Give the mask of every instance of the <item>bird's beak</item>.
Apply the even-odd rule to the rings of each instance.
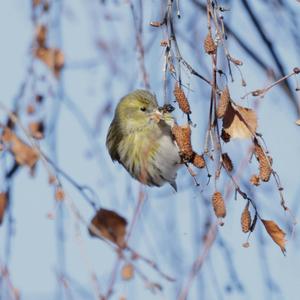
[[[162,120],[163,119],[163,115],[161,111],[160,112],[158,108],[156,109],[154,109],[152,113],[150,115],[150,120],[153,120],[154,122],[159,123],[161,119]]]

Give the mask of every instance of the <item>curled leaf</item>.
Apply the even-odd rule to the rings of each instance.
[[[223,118],[223,126],[224,132],[232,138],[251,138],[256,131],[257,125],[257,120],[256,113],[251,109],[239,106],[233,106],[230,102]]]
[[[0,224],[1,226],[4,217],[5,211],[7,207],[8,200],[7,197],[7,193],[3,192],[1,192],[0,195]]]
[[[285,238],[286,234],[274,221],[270,220],[264,220],[262,219],[263,224],[266,230],[275,243],[280,247],[280,248],[284,255],[286,251],[285,246],[286,241]]]
[[[121,247],[125,247],[125,239],[127,222],[126,219],[121,216],[115,212],[110,210],[104,209],[100,209],[92,219],[91,224],[99,230],[101,237],[109,240],[115,244]],[[95,232],[94,233],[91,227],[89,229],[90,236],[99,237]]]

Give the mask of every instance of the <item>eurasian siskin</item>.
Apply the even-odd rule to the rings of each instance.
[[[161,186],[168,181],[174,189],[177,189],[175,180],[181,161],[178,149],[171,132],[171,128],[175,121],[170,111],[164,111],[158,107],[156,97],[148,91],[144,90],[137,90],[122,98],[116,107],[115,114],[108,131],[106,143],[109,153],[113,161],[117,160],[130,174],[133,177],[142,183],[151,186]]]

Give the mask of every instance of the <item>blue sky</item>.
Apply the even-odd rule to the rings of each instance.
[[[78,1],[64,1],[61,28],[55,28],[49,36],[53,45],[62,47],[65,53],[67,67],[63,74],[64,92],[68,97],[48,99],[43,113],[48,123],[53,117],[58,116],[56,153],[59,166],[79,182],[91,186],[100,198],[99,205],[116,210],[130,220],[132,216],[139,187],[120,166],[112,163],[105,149],[104,138],[111,116],[99,117],[109,100],[114,107],[120,97],[132,89],[142,87],[135,50],[132,40],[132,21],[128,5],[122,2],[117,5],[110,4],[100,9],[96,1],[89,4]],[[246,238],[240,231],[239,217],[245,203],[240,199],[235,202],[232,197],[227,203],[228,214],[225,224],[218,232],[229,248],[231,255],[226,257],[218,239],[211,250],[209,257],[192,288],[190,299],[199,299],[199,291],[204,286],[203,299],[218,299],[217,286],[223,291],[230,286],[233,292],[223,294],[223,299],[298,299],[300,274],[299,239],[297,226],[295,238],[289,235],[288,254],[285,258],[260,225],[250,238],[251,247],[247,249],[240,247]],[[148,198],[131,240],[135,249],[157,262],[162,269],[178,278],[176,285],[165,282],[154,272],[142,264],[138,264],[147,275],[163,284],[165,290],[160,294],[154,295],[144,288],[144,284],[138,277],[130,282],[124,282],[118,278],[113,299],[123,295],[130,299],[173,299],[186,276],[201,246],[201,234],[209,208],[203,204],[211,191],[201,194],[193,185],[183,168],[179,174],[179,192],[175,195],[171,188],[147,189]],[[14,181],[13,200],[14,231],[9,267],[12,282],[19,289],[24,300],[69,299],[60,295],[55,275],[61,268],[59,257],[63,257],[56,235],[59,211],[53,197],[53,190],[48,184],[48,177],[40,164],[33,179],[28,177],[29,170],[22,168]],[[283,92],[277,86],[263,99],[258,101],[260,130],[264,135],[274,160],[274,167],[280,175],[285,189],[285,195],[291,208],[296,207],[299,195],[299,128],[294,123],[296,117]],[[1,2],[0,19],[0,35],[2,39],[0,54],[0,101],[9,107],[26,75],[33,28],[30,19],[30,5],[22,1],[13,0]],[[64,210],[65,254],[65,270],[76,284],[71,284],[76,300],[82,287],[81,299],[87,299],[86,292],[94,299],[89,269],[93,269],[97,275],[101,289],[105,290],[116,257],[110,248],[99,240],[90,238],[84,226],[80,225],[82,240],[78,240],[77,223],[66,206]],[[159,17],[158,0],[146,4],[144,20],[146,40],[151,47],[146,65],[150,73],[151,86],[160,98],[162,94],[161,74],[163,57],[158,38],[151,40],[152,31],[145,24]],[[208,105],[207,98],[209,91],[206,86],[185,74],[185,80],[189,80],[195,92],[191,95],[192,107],[198,112],[192,115],[198,127],[193,131],[193,141],[196,147],[203,145],[205,118]],[[253,193],[264,218],[276,220],[284,229],[291,218],[282,212],[274,184],[268,184]],[[249,60],[244,60],[243,72],[247,75],[248,89],[252,90],[264,86],[267,82],[264,73]],[[257,49],[261,44],[247,29],[249,25],[237,3],[229,15],[228,22],[242,24],[237,29],[240,33],[249,32],[249,38]],[[291,49],[286,49],[283,29],[279,28],[277,33],[283,42],[276,44],[278,51],[284,58],[289,69],[300,63],[298,53]],[[75,189],[62,179],[68,194],[87,221],[91,219],[93,211]],[[68,100],[79,108],[90,129],[90,137],[84,131],[68,105]],[[0,263],[4,264],[6,232],[8,223],[7,217],[0,229]],[[230,257],[245,289],[244,294],[238,291],[227,264]],[[264,276],[268,267],[272,278],[280,287],[280,293],[273,293],[266,287],[269,278]],[[227,149],[241,153],[247,149],[247,142],[234,141]],[[234,97],[239,98],[246,91],[234,83],[232,89]],[[107,42],[108,51],[99,50],[94,46],[97,39]],[[191,49],[183,43],[185,37],[179,36],[183,54],[189,57]],[[187,25],[189,13],[194,13],[183,7],[182,27]],[[266,16],[265,21],[268,26],[274,21],[258,2],[257,6]],[[48,141],[41,141],[41,147],[52,156]],[[78,67],[78,63],[91,61],[93,66],[89,69]],[[229,41],[230,50],[238,56],[241,50]],[[205,35],[195,27],[195,38],[201,40]],[[196,55],[190,60],[201,68]],[[200,183],[205,183],[205,173],[199,175]],[[183,117],[177,110],[176,115],[180,121],[185,122]],[[221,187],[224,191],[229,182],[224,180]],[[29,101],[31,96],[28,92],[22,101]],[[254,102],[250,99],[242,103],[251,106]],[[56,215],[54,221],[47,217],[48,213]],[[59,91],[60,87],[53,81],[54,90]],[[199,47],[199,57],[203,56],[203,49]],[[263,57],[269,56],[262,48]],[[202,62],[207,62],[210,58],[204,57]],[[251,172],[246,172],[245,181]],[[5,116],[1,110],[1,121]]]

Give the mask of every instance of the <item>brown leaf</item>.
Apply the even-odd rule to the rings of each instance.
[[[3,132],[2,135],[2,141],[8,144],[10,152],[12,153],[17,163],[21,165],[26,165],[30,167],[31,168],[33,168],[39,158],[39,154],[37,150],[31,147],[25,143],[10,129],[6,127]]]
[[[61,71],[64,65],[64,56],[63,52],[59,49],[55,48],[39,48],[35,50],[35,56],[47,65],[51,70],[54,73],[55,77],[59,77]]]
[[[1,192],[0,195],[0,225],[2,224],[5,211],[7,207],[8,202],[7,195],[5,192]]]
[[[125,239],[127,222],[126,219],[119,215],[115,212],[110,210],[104,209],[99,209],[96,214],[91,221],[91,224],[97,228],[100,232],[101,236],[102,237],[109,240],[117,245],[121,247],[125,247]],[[91,230],[93,229],[89,228],[89,232],[91,236],[99,237]]]
[[[222,159],[223,165],[228,172],[231,172],[233,169],[233,164],[228,154],[229,153],[222,153]]]
[[[253,185],[258,186],[260,185],[260,177],[256,175],[252,175],[250,179],[250,183]]]
[[[285,254],[286,251],[285,246],[286,241],[285,238],[286,234],[274,221],[270,220],[263,220],[262,218],[263,225],[265,226],[266,230],[276,244],[280,247],[281,251]]]
[[[257,119],[255,111],[251,110],[251,109],[239,106],[233,106],[230,102],[225,113],[223,120],[223,128],[226,134],[227,134],[232,138],[250,138],[256,132],[257,124]]]
[[[122,267],[121,274],[123,280],[129,280],[133,278],[134,272],[134,268],[132,264],[128,263],[129,264],[126,264]]]
[[[28,127],[29,130],[32,137],[34,137],[36,139],[43,139],[44,137],[44,124],[41,120],[40,122],[31,122]]]
[[[65,194],[63,188],[61,186],[57,186],[55,189],[55,200],[58,201],[63,201],[65,197]]]

